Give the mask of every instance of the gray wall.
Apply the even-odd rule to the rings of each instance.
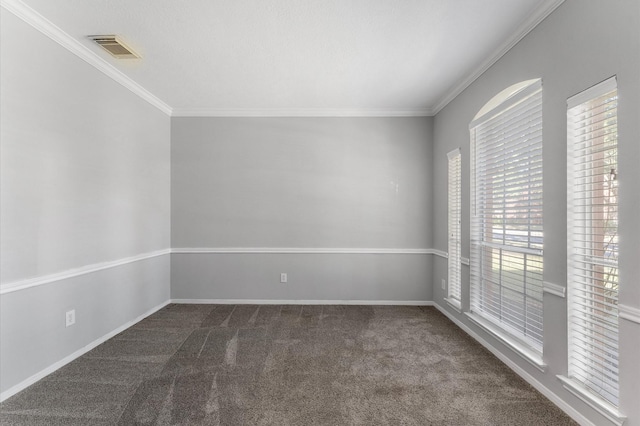
[[[224,253],[241,248],[372,249],[446,249],[446,153],[457,146],[463,149],[463,256],[469,255],[469,154],[468,123],[489,98],[514,82],[542,77],[544,85],[545,281],[566,285],[565,128],[566,98],[614,74],[618,76],[620,99],[621,303],[640,309],[640,225],[637,219],[640,203],[636,183],[640,181],[640,108],[637,101],[640,94],[640,4],[635,0],[569,0],[434,118],[176,118],[172,120],[10,14],[2,13],[1,86],[1,281],[4,285],[166,248],[221,249],[222,253],[173,253],[2,295],[0,299],[0,392],[6,390],[159,305],[170,297],[184,299],[435,301],[447,309],[439,283],[446,275],[446,260],[426,254],[316,253]],[[601,416],[562,389],[554,375],[566,373],[566,299],[545,294],[545,358],[550,368],[543,374],[452,310],[448,313],[483,338],[521,368],[597,424],[608,424]],[[630,426],[640,426],[640,375],[637,365],[639,325],[621,319],[622,408]],[[75,308],[79,320],[74,327],[64,328],[64,311]],[[463,301],[468,301],[468,268],[463,266]],[[279,272],[289,272],[289,284],[279,284]]]
[[[4,392],[57,363],[87,346],[163,304],[169,299],[169,255],[158,257],[52,283],[0,295],[0,349],[0,390]],[[64,314],[69,309],[76,309],[76,324],[65,329]]]
[[[637,186],[640,181],[640,102],[640,2],[633,0],[606,1],[602,0],[568,0],[434,118],[434,247],[446,251],[447,207],[446,153],[457,147],[462,148],[463,176],[463,256],[469,257],[469,123],[484,104],[503,89],[519,81],[536,78],[543,79],[544,231],[545,242],[544,267],[544,280],[566,287],[566,99],[575,94],[613,75],[617,75],[619,92],[620,226],[621,239],[620,276],[621,281],[620,304],[640,309],[640,232],[638,217],[640,210],[640,193]],[[453,310],[449,313],[479,334],[543,384],[598,424],[609,424],[604,418],[564,390],[554,375],[567,372],[566,300],[546,293],[544,322],[545,334],[544,357],[549,366],[547,373],[540,372]],[[621,319],[621,338],[620,349],[622,412],[629,416],[628,425],[640,425],[638,350],[640,325]],[[434,284],[447,277],[447,261],[439,258],[434,261]],[[463,266],[463,307],[468,307],[469,289],[468,266]],[[434,285],[434,301],[450,309],[443,300],[445,291]]]
[[[170,118],[62,47],[3,9],[1,16],[1,122],[0,207],[1,281],[3,288],[27,280],[169,248],[170,179]],[[2,294],[0,388],[2,392],[167,300],[169,296],[169,256],[165,255],[78,277]],[[65,329],[65,310],[76,309],[77,324]]]
[[[172,248],[288,248],[425,249],[431,247],[431,160],[432,118],[172,118],[172,133]],[[247,254],[173,254],[172,259],[172,298],[196,298],[325,299],[334,300],[342,297],[363,300],[429,300],[430,255],[316,254],[252,254],[262,273],[247,274],[242,260],[232,260],[235,256],[247,258]],[[394,260],[400,258],[410,279],[404,280],[390,274],[395,271]],[[296,271],[288,288],[280,288],[279,272]],[[379,258],[380,274],[353,272],[369,266]]]
[[[378,301],[419,302],[432,300],[430,280],[432,260],[430,255],[408,254],[257,254],[253,253],[241,254],[237,253],[213,254],[200,253],[196,254],[172,254],[171,269],[172,282],[171,295],[173,299],[239,299],[249,301],[265,301],[274,300],[307,302],[322,301],[347,301],[351,303],[358,301]],[[288,283],[280,283],[280,272],[288,273]]]

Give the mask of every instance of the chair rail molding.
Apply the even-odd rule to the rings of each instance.
[[[0,295],[60,281],[135,262],[168,254],[343,254],[394,255],[435,255],[446,257],[446,253],[438,250],[426,248],[289,248],[267,247],[244,248],[234,247],[197,247],[195,248],[177,248],[158,250],[115,260],[91,264],[55,273],[18,280],[0,285]]]
[[[82,267],[70,269],[61,272],[35,277],[14,281],[0,286],[0,295],[9,293],[37,286],[43,285],[84,275],[115,267],[132,263],[164,255],[170,253],[171,249],[164,249],[110,261],[91,264]]]
[[[640,309],[625,305],[619,304],[618,307],[619,313],[619,317],[635,323],[640,324]]]
[[[172,248],[171,252],[175,254],[232,254],[236,253],[241,254],[417,254],[422,255],[437,254],[437,250],[425,248],[320,248],[272,247],[250,247],[246,248],[240,247],[193,247],[191,248]]]
[[[566,287],[555,284],[550,282],[544,281],[543,284],[543,292],[546,293],[554,295],[563,298],[567,297],[566,296]]]

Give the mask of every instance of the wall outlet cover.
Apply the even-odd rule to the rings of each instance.
[[[75,310],[71,310],[66,312],[65,317],[66,327],[68,327],[75,324]]]

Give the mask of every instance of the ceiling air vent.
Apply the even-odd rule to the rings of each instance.
[[[90,40],[91,39],[107,51],[114,57],[120,59],[136,59],[141,56],[134,52],[130,47],[126,46],[123,42],[118,36],[114,35],[101,35],[97,36],[89,36]]]

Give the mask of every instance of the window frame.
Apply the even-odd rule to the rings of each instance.
[[[617,105],[618,93],[617,82],[614,76],[572,97],[567,100],[567,291],[568,362],[567,376],[558,376],[564,387],[614,422],[620,424],[625,420],[618,410],[619,396],[619,375],[618,371],[619,341],[618,297],[619,293],[617,243],[614,255],[607,257],[607,248],[600,247],[599,238],[604,238],[605,234],[615,228],[614,237],[619,237],[617,207],[619,202],[618,163]],[[607,288],[604,282],[601,294],[595,292],[596,283],[603,280],[601,269],[605,267],[615,268],[615,290]],[[613,166],[610,176],[595,174],[600,166],[607,170]],[[615,220],[608,216],[610,208],[615,205]],[[614,144],[607,144],[606,139],[611,136],[615,132]],[[596,377],[598,368],[604,369],[600,378]],[[612,159],[610,149],[615,151],[615,162],[611,163]],[[590,194],[589,198],[580,197],[579,193]],[[579,131],[583,126],[590,126],[585,132]],[[613,125],[607,123],[613,116],[615,120]],[[600,350],[604,355],[593,359]],[[611,386],[610,379],[615,379],[615,387]],[[597,131],[597,123],[602,123],[602,128]],[[592,119],[603,114],[602,120]],[[607,332],[597,336],[598,330]],[[615,116],[608,115],[614,108]],[[608,95],[602,104],[598,102]],[[597,112],[598,107],[602,107],[602,112]],[[604,161],[607,154],[609,162]]]
[[[447,296],[446,301],[459,311],[462,309],[461,304],[461,274],[462,270],[461,265],[461,229],[462,201],[461,190],[462,180],[461,176],[462,168],[462,159],[460,147],[447,153],[448,181],[448,278]]]
[[[542,233],[542,80],[536,79],[519,83],[504,90],[485,105],[470,124],[471,154],[471,303],[469,315],[470,319],[510,347],[539,369],[544,370],[545,366],[542,356],[543,348],[543,289],[542,270],[543,266]],[[537,169],[526,185],[530,195],[535,191],[539,199],[535,207],[539,209],[540,231],[535,231],[540,241],[539,248],[532,249],[532,234],[531,229],[525,237],[526,247],[517,247],[507,244],[506,231],[503,235],[503,244],[499,246],[483,238],[482,223],[480,201],[497,199],[480,198],[478,182],[484,182],[485,175],[479,176],[480,169],[490,161],[486,157],[478,164],[478,155],[485,147],[478,148],[477,144],[482,143],[477,136],[478,129],[502,119],[510,113],[516,114],[514,121],[527,123],[528,117],[519,115],[526,112],[518,109],[530,100],[534,106],[533,127],[535,132],[539,132],[539,141],[535,142]],[[522,319],[524,324],[524,332],[510,326],[506,320],[499,319],[489,311],[490,304],[482,299],[488,299],[482,292],[487,280],[487,272],[483,271],[483,250],[486,246],[491,250],[510,250],[522,256],[524,266]],[[535,286],[536,299],[532,301],[539,305],[537,321],[532,323],[539,329],[539,339],[534,339],[527,335],[528,323],[531,313],[527,313],[528,295],[525,284],[529,278],[526,272],[527,256],[536,257],[533,261],[539,263],[539,273],[536,273]],[[504,264],[501,259],[498,265],[500,294],[499,309],[503,310],[504,303],[502,293]],[[503,144],[503,152],[526,140],[514,132],[507,145]],[[516,169],[523,168],[516,157],[511,163],[511,167],[516,163]],[[533,179],[540,189],[531,189]],[[507,125],[502,129],[511,129]],[[507,220],[504,214],[502,221]]]

